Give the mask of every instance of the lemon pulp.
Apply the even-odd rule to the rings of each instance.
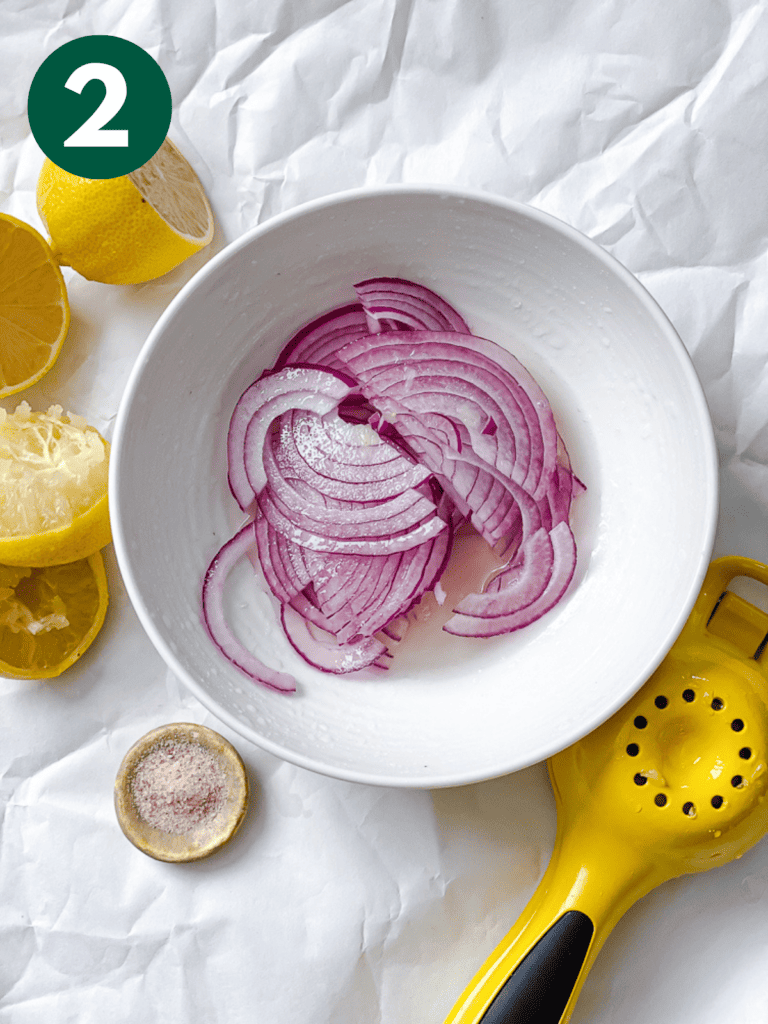
[[[103,625],[108,605],[107,581],[102,556],[97,554],[63,565],[35,568],[0,566],[0,674],[17,678],[54,678],[69,668],[90,646]]]
[[[70,309],[62,273],[46,240],[31,226],[8,214],[0,214],[0,398],[13,394],[35,383],[52,367],[58,356],[70,325]]]
[[[80,416],[65,414],[60,406],[53,406],[45,413],[34,411],[23,401],[12,415],[0,408],[0,563],[24,567],[66,563],[93,554],[111,540],[107,497],[109,446],[99,433]]]

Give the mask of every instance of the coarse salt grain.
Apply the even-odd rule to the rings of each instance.
[[[213,821],[223,806],[227,792],[227,774],[216,755],[202,746],[193,742],[165,740],[159,743],[146,754],[135,768],[131,782],[132,794],[138,815],[150,826],[171,835],[184,835]]]

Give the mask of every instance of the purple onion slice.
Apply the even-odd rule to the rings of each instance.
[[[469,328],[458,312],[439,295],[425,286],[396,277],[379,277],[360,282],[355,285],[355,290],[364,308],[370,333],[374,334],[394,323],[407,329],[445,331],[454,331],[469,334]]]
[[[255,529],[252,522],[244,527],[220,549],[210,564],[205,574],[202,593],[202,601],[204,621],[211,638],[227,659],[251,679],[280,692],[293,692],[296,688],[295,681],[291,675],[271,669],[242,645],[227,623],[224,607],[225,584],[230,572],[253,545]]]

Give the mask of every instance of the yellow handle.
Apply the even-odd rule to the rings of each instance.
[[[594,829],[582,815],[576,830],[566,825],[559,830],[550,864],[522,916],[477,972],[456,1003],[444,1024],[516,1024],[535,1020],[537,1024],[564,1024],[570,1017],[586,976],[610,931],[632,904],[664,880],[650,859],[601,830]]]
[[[752,579],[768,587],[768,566],[755,560],[737,556],[725,556],[712,562],[707,572],[699,595],[678,640],[678,645],[711,640],[712,634],[728,640],[750,659],[768,634],[768,615],[748,602],[727,590],[735,578],[742,576]],[[756,662],[764,675],[768,674],[768,658]],[[711,630],[706,629],[710,622],[712,616]],[[718,605],[723,594],[726,598]]]

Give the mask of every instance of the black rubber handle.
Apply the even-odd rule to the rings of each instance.
[[[481,1024],[559,1024],[577,981],[594,933],[594,925],[590,918],[581,911],[571,910],[561,916],[539,940],[518,965],[499,991],[481,1019]]]

